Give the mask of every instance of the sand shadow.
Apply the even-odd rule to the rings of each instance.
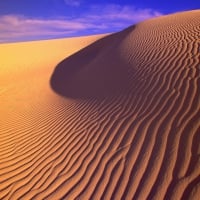
[[[51,88],[57,93],[62,96],[70,98],[87,99],[102,98],[114,95],[118,93],[125,92],[125,88],[127,87],[129,78],[128,70],[121,59],[119,49],[118,47],[123,39],[132,31],[134,27],[130,27],[125,30],[105,37],[84,48],[76,53],[68,57],[59,63],[56,67],[51,77],[50,82]]]

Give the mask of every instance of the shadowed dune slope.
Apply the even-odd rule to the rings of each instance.
[[[104,37],[100,36],[84,38],[0,45],[0,53],[6,55],[0,61],[1,68],[0,77],[0,96],[1,100],[0,117],[0,199],[51,199],[55,200],[64,199],[93,199],[118,200],[125,199],[129,200],[158,199],[173,200],[198,199],[200,195],[200,29],[200,11],[196,10],[161,17],[145,21],[118,33]]]
[[[67,58],[60,63],[58,65],[55,69],[50,82],[53,89],[58,93],[62,95],[67,97],[85,99],[100,98],[104,98],[108,96],[112,96],[126,92],[125,87],[131,84],[127,81],[129,80],[130,70],[135,70],[127,65],[125,67],[120,55],[120,47],[123,40],[127,36],[129,32],[133,31],[134,27],[127,28],[127,30],[105,37],[86,47],[75,54]]]

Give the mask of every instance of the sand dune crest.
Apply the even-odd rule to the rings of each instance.
[[[53,73],[51,79],[50,83],[52,88],[61,95],[68,97],[75,98],[83,99],[104,98],[108,96],[118,95],[115,93],[121,93],[126,92],[126,87],[131,84],[128,82],[131,68],[127,65],[121,65],[118,63],[122,63],[120,56],[120,48],[119,50],[121,42],[126,36],[130,32],[135,28],[131,27],[126,30],[103,38],[88,46],[71,56],[67,58],[58,64]]]

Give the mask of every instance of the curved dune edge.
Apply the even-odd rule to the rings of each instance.
[[[84,38],[0,45],[0,54],[4,55],[0,61],[2,69],[0,73],[0,95],[1,101],[0,116],[0,199],[54,199],[139,199],[198,199],[200,194],[200,86],[200,42],[199,38],[200,28],[199,24],[200,10],[159,17],[146,21],[113,35],[104,38],[92,43],[103,36],[88,37]],[[75,65],[77,69],[68,76],[69,70]]]

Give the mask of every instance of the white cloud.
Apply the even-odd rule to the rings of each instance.
[[[66,37],[76,35],[88,34],[103,33],[111,32],[120,30],[138,22],[149,18],[156,17],[162,14],[151,9],[138,9],[132,6],[123,6],[112,4],[104,6],[95,5],[91,6],[90,9],[75,18],[63,17],[59,17],[52,19],[43,19],[31,18],[23,16],[17,15],[8,15],[0,16],[0,42],[7,42],[29,40],[60,37]]]
[[[0,17],[0,42],[17,41],[18,41],[30,38],[30,39],[34,39],[46,37],[57,37],[71,35],[76,32],[90,28],[92,28],[92,24],[84,23],[76,21],[73,21],[65,19],[48,19],[50,20],[42,19],[36,19],[28,18],[23,16],[15,15],[5,15]]]
[[[75,6],[76,7],[80,6],[81,2],[78,0],[64,0],[65,4],[71,6]]]
[[[89,13],[88,18],[100,20],[112,20],[116,21],[120,20],[129,21],[133,23],[136,23],[153,17],[157,17],[162,15],[163,14],[159,12],[151,9],[139,9],[133,6],[122,6],[114,4],[108,4],[110,5],[102,6],[96,5],[92,6],[90,14]]]

